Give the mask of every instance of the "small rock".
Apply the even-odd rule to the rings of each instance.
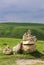
[[[10,55],[11,54],[11,50],[9,46],[8,45],[3,49],[3,53],[7,55]]]

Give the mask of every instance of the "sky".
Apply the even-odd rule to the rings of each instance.
[[[0,0],[0,22],[26,22],[26,23],[28,22],[31,23],[29,22],[34,23],[44,23],[44,0]]]

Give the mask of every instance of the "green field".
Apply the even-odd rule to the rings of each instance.
[[[44,58],[44,54],[43,56],[44,52],[44,41],[37,41],[36,45],[36,49],[37,51],[35,53],[31,54],[25,54],[27,55],[23,54],[25,55],[21,54],[20,57],[21,58]],[[0,38],[0,48],[4,49],[3,48],[7,46],[5,44],[9,45],[11,49],[16,45],[19,43],[20,43],[21,39],[9,38]],[[0,52],[1,56],[0,54],[0,57],[4,55],[3,54],[4,53]],[[2,54],[1,54],[1,53],[2,53]]]
[[[36,49],[37,51],[31,54],[21,54],[9,55],[4,55],[0,49],[0,65],[16,65],[15,60],[18,59],[36,59],[41,58],[39,59],[44,59],[44,41],[39,41],[41,40],[37,41],[36,45]],[[17,45],[22,39],[9,38],[0,38],[0,48],[4,49],[3,48],[7,45],[4,44],[8,44],[12,50],[13,46]]]
[[[19,23],[20,24],[16,23],[0,23],[0,65],[16,65],[15,60],[18,59],[44,59],[44,24],[37,24],[25,23],[21,23],[23,24]],[[35,35],[37,37],[38,41],[36,43],[36,51],[32,53],[28,54],[24,54],[26,53],[22,54],[8,55],[4,55],[1,49],[2,49],[7,45],[9,45],[12,51],[13,46],[14,46],[21,42],[22,40],[22,35],[28,30],[30,29],[32,31],[32,35]],[[35,65],[37,65],[36,63]],[[40,65],[39,63],[38,65]],[[42,64],[41,63],[41,65],[42,65]]]
[[[30,29],[32,32],[32,34],[36,36],[38,38],[36,39],[43,40],[44,40],[44,24],[40,24],[28,23],[0,23],[0,37],[4,37],[15,38],[22,38],[22,36],[26,31]]]

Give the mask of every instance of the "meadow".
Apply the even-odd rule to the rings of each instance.
[[[31,54],[21,54],[9,55],[4,55],[2,51],[1,49],[0,51],[0,65],[16,65],[16,62],[14,62],[18,59],[44,59],[44,41],[40,41],[40,40],[36,42],[36,52],[35,52]],[[6,45],[7,43],[10,47],[12,51],[13,46],[17,45],[19,42],[20,44],[20,42],[22,39],[9,38],[0,38],[0,50],[2,47],[2,49],[7,46]],[[38,62],[37,64],[39,65]],[[42,62],[41,65],[43,64]],[[35,65],[36,65],[36,64],[35,63]]]
[[[20,24],[22,23],[17,24],[19,23],[0,23],[0,65],[16,65],[16,62],[14,62],[18,59],[44,59],[44,24],[38,24],[24,23]],[[30,29],[32,31],[32,35],[35,35],[37,38],[36,47],[36,51],[32,53],[27,54],[23,53],[25,54],[18,54],[20,53],[13,55],[4,55],[2,51],[3,48],[7,45],[9,45],[11,49],[11,51],[13,47],[22,41],[22,37],[24,33],[28,30]],[[34,65],[41,65],[39,64],[41,63],[38,64],[38,63]],[[42,65],[42,62],[41,64]],[[44,64],[43,63],[43,65],[44,65]]]

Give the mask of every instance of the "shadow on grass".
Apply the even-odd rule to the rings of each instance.
[[[34,59],[44,59],[44,54],[43,54],[37,50],[36,51],[32,53],[28,53],[24,52],[21,50],[18,54],[22,55],[23,53],[23,57],[21,58],[27,58],[31,59],[29,58]]]
[[[36,58],[39,58],[44,59],[44,54],[43,54],[36,50],[35,52],[31,53],[30,54]]]

